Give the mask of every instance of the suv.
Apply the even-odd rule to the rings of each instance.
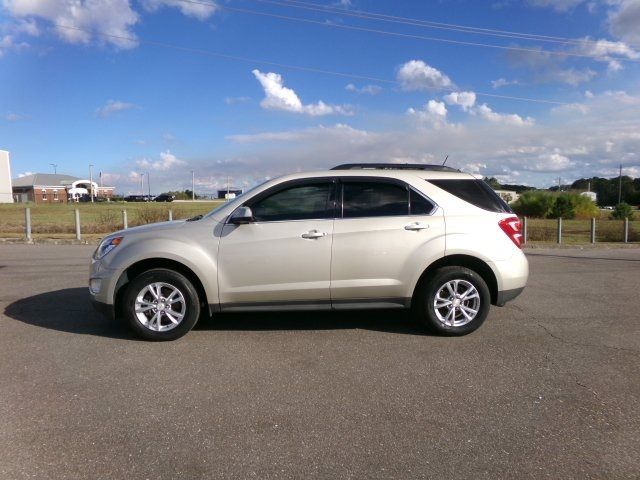
[[[91,264],[89,286],[92,301],[98,310],[125,318],[137,334],[148,340],[172,340],[187,334],[201,315],[219,312],[282,310],[336,310],[360,308],[410,308],[418,321],[439,334],[462,335],[474,331],[485,321],[491,304],[501,306],[521,293],[528,279],[528,263],[520,247],[522,238],[520,222],[507,205],[484,181],[448,167],[417,165],[360,164],[340,166],[327,171],[293,174],[271,180],[222,205],[205,215],[186,220],[160,223],[123,230],[104,238],[94,253]]]

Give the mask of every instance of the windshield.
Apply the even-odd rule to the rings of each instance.
[[[234,201],[240,198],[244,197],[248,194],[252,192],[266,183],[271,180],[266,180],[245,191],[237,196],[232,200]],[[225,201],[205,215],[204,218],[209,218],[224,208],[228,205],[228,201]]]

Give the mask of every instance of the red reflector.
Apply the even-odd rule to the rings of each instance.
[[[514,216],[505,218],[499,221],[499,226],[503,231],[513,242],[517,247],[521,248],[522,238],[523,237],[522,232],[521,223],[518,217]]]

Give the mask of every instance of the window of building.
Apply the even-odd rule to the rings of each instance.
[[[58,201],[59,199],[58,194],[58,190],[54,190],[53,193],[53,199],[54,201]]]
[[[45,201],[47,200],[47,191],[44,189],[42,189],[41,192],[42,196],[42,200]]]

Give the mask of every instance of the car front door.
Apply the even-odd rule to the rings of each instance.
[[[335,182],[329,178],[290,182],[276,186],[247,201],[243,206],[250,207],[254,217],[250,223],[239,225],[228,223],[223,227],[218,254],[218,278],[221,307],[222,311],[271,307],[281,309],[289,306],[299,308],[330,308],[330,275],[331,247],[335,207]]]
[[[338,212],[334,227],[332,255],[331,290],[333,308],[346,308],[362,303],[376,304],[380,306],[407,305],[411,299],[414,282],[426,266],[445,251],[445,229],[443,211],[427,198],[403,182],[389,179],[344,177],[339,185],[342,199],[342,212]]]

